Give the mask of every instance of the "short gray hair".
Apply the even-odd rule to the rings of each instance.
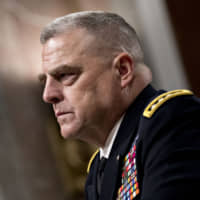
[[[86,11],[80,12],[70,14],[56,19],[44,28],[41,33],[40,40],[43,45],[51,38],[56,36],[56,35],[64,33],[74,28],[84,28],[90,33],[94,35],[97,39],[101,41],[101,45],[108,47],[116,52],[126,52],[131,55],[136,62],[143,62],[143,52],[138,38],[136,32],[133,27],[132,27],[120,16],[114,13],[107,12],[101,11]]]

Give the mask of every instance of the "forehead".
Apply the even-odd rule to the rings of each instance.
[[[85,47],[83,46],[91,45],[91,43],[94,39],[94,36],[89,33],[84,29],[77,28],[77,29],[68,30],[67,32],[60,34],[57,35],[49,39],[43,46],[43,54],[48,54],[55,50],[65,49],[73,48],[80,49],[80,47]],[[71,49],[72,52],[73,49]]]
[[[53,65],[62,64],[68,64],[66,63],[60,63],[63,62],[71,62],[71,61],[86,55],[91,49],[93,46],[94,41],[95,37],[87,32],[85,29],[75,29],[62,34],[60,34],[50,39],[43,45],[42,54],[42,67]]]

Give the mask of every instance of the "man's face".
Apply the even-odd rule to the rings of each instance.
[[[120,84],[115,70],[112,66],[112,60],[109,62],[104,60],[103,56],[98,56],[98,52],[94,53],[93,45],[95,42],[95,38],[83,29],[77,29],[50,39],[43,45],[42,60],[42,67],[43,73],[40,78],[45,80],[45,86],[43,96],[44,101],[53,105],[54,112],[61,129],[61,133],[64,138],[71,137],[76,137],[87,141],[91,141],[95,138],[102,137],[100,134],[104,131],[109,131],[116,119],[116,112],[120,99]],[[92,134],[96,132],[96,136]]]

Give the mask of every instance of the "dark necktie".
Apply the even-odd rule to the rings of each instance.
[[[104,170],[107,159],[103,157],[99,162],[99,164],[97,174],[97,189],[98,197],[100,195],[102,183],[104,175]]]

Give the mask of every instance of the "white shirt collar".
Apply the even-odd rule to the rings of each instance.
[[[108,136],[108,137],[103,148],[100,148],[100,160],[103,156],[104,157],[108,159],[113,145],[115,139],[117,135],[118,130],[119,130],[121,124],[124,117],[124,114],[115,125]]]

